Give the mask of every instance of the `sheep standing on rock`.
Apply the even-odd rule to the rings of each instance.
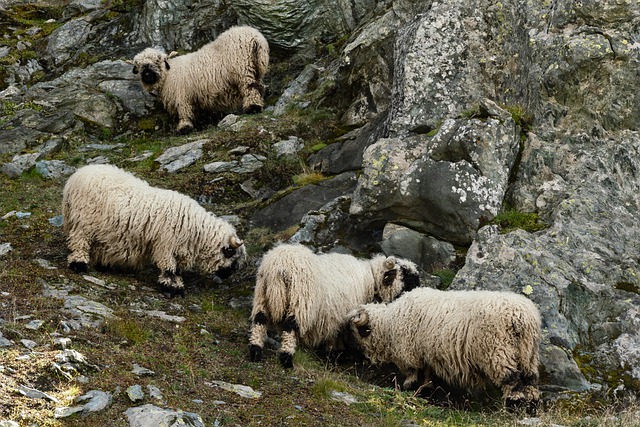
[[[119,266],[140,269],[150,262],[160,269],[159,283],[172,294],[184,294],[184,288],[181,271],[196,269],[204,273],[216,273],[221,277],[237,268],[238,262],[245,254],[245,248],[232,225],[207,211],[194,200],[177,192],[153,187],[129,173],[110,165],[90,165],[81,168],[70,177],[64,187],[62,209],[69,250],[68,261],[70,268],[78,272],[87,270],[89,264],[104,266]]]
[[[416,265],[410,261],[378,255],[369,260],[362,260],[346,254],[315,254],[305,246],[298,244],[280,244],[265,254],[258,269],[252,311],[252,325],[250,341],[250,354],[252,362],[262,359],[262,351],[269,326],[274,326],[282,332],[279,359],[284,368],[292,368],[292,360],[298,338],[305,346],[315,348],[324,343],[330,348],[337,345],[336,341],[342,329],[346,327],[346,315],[360,304],[377,300],[390,301],[403,292],[420,285]]]
[[[178,57],[175,51],[168,55],[158,49],[148,48],[136,55],[133,60],[133,74],[139,74],[143,86],[150,94],[158,96],[169,113],[179,118],[177,131],[183,133],[191,130],[197,111],[218,112],[235,112],[241,110],[246,113],[262,112],[263,104],[264,86],[262,80],[267,71],[269,62],[269,49],[268,42],[258,30],[247,26],[235,26],[220,34],[214,41],[193,52]]]
[[[516,407],[526,404],[531,409],[535,409],[539,400],[538,379],[540,328],[540,315],[536,306],[526,297],[514,293],[485,291],[441,291],[429,288],[420,288],[407,293],[389,304],[366,304],[349,314],[351,331],[363,350],[366,357],[374,364],[394,363],[405,377],[404,388],[429,387],[431,373],[452,385],[464,388],[473,388],[485,385],[487,381],[500,387],[507,407]],[[424,382],[417,379],[424,374]]]

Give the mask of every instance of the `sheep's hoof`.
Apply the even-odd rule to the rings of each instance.
[[[249,114],[254,114],[262,112],[263,108],[262,105],[254,104],[252,104],[244,108],[244,113]]]
[[[263,354],[262,351],[262,347],[259,346],[254,344],[251,344],[249,349],[250,351],[250,360],[253,362],[260,362],[262,359]]]
[[[74,261],[69,263],[69,268],[75,272],[78,273],[83,273],[88,271],[88,264],[84,262]]]
[[[178,127],[176,131],[179,135],[184,135],[190,133],[193,129],[193,125],[187,124],[179,126]]]
[[[288,369],[294,368],[293,367],[293,363],[292,358],[293,360],[293,354],[284,352],[279,354],[279,359],[281,364],[283,368]]]
[[[524,399],[519,399],[507,398],[505,401],[505,406],[508,411],[513,412],[519,412],[524,410],[527,414],[532,415],[536,415],[539,405],[539,400],[532,401]]]
[[[183,288],[179,288],[163,285],[161,283],[162,291],[163,293],[170,298],[173,298],[177,296],[184,297],[185,295],[185,289]]]

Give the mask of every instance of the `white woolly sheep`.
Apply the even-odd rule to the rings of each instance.
[[[403,292],[419,285],[418,269],[411,261],[378,255],[369,260],[359,259],[347,254],[315,254],[308,248],[299,244],[280,244],[265,254],[258,269],[251,317],[250,356],[252,361],[261,361],[264,342],[270,325],[281,331],[281,345],[278,358],[284,368],[291,368],[297,340],[313,349],[325,343],[328,348],[337,348],[337,338],[347,325],[345,316],[360,304],[377,300],[390,301]]]
[[[245,248],[232,225],[207,211],[194,200],[175,191],[156,188],[129,173],[110,165],[90,165],[81,168],[70,177],[64,187],[62,209],[69,250],[68,263],[70,268],[78,272],[86,271],[89,264],[101,266],[118,266],[139,269],[150,263],[160,269],[159,284],[172,294],[184,294],[184,285],[180,275],[182,271],[194,269],[204,273],[214,273],[223,278],[237,268],[239,260],[245,256]]]
[[[269,62],[269,49],[268,42],[258,30],[247,26],[232,27],[198,50],[181,56],[174,52],[168,55],[160,50],[148,47],[133,58],[133,74],[139,74],[143,86],[150,94],[158,96],[169,113],[179,119],[177,131],[183,133],[191,130],[197,113],[203,111],[220,113],[242,111],[246,113],[262,112],[263,104],[264,86],[262,80],[267,71]]]
[[[406,378],[404,388],[429,387],[432,374],[449,384],[463,388],[476,388],[491,383],[501,388],[504,401],[507,407],[513,408],[522,405],[534,410],[539,402],[538,377],[540,326],[540,314],[535,305],[525,297],[514,293],[485,291],[441,291],[425,287],[408,292],[389,304],[366,304],[349,314],[351,331],[367,358],[374,364],[394,363]],[[419,381],[420,375],[424,375],[424,381]]]

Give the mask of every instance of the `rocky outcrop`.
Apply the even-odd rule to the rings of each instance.
[[[311,244],[327,251],[380,250],[411,255],[427,270],[450,264],[456,249],[468,255],[450,287],[454,289],[499,289],[525,293],[540,307],[543,317],[543,384],[547,389],[598,390],[612,398],[640,391],[640,312],[640,220],[640,90],[638,28],[640,5],[610,0],[573,2],[467,1],[351,1],[275,2],[244,0],[229,5],[216,1],[149,0],[114,17],[94,2],[78,2],[39,46],[39,54],[4,69],[0,97],[6,106],[0,121],[0,151],[3,173],[15,177],[64,148],[67,141],[83,146],[84,136],[106,128],[118,136],[130,131],[134,121],[161,110],[136,82],[125,59],[142,46],[160,45],[169,50],[194,50],[234,23],[250,24],[262,30],[276,52],[272,80],[284,90],[271,95],[275,120],[282,120],[288,109],[332,108],[345,127],[344,134],[304,160],[333,179],[281,193],[244,188],[259,202],[241,210],[250,227],[268,227],[278,231],[300,225],[292,240]],[[224,180],[225,174],[257,174],[270,159],[255,146],[234,160],[232,152],[206,154],[206,143],[181,140],[176,146],[187,147],[175,160],[172,151],[158,158],[160,177],[193,164],[210,180]],[[498,225],[488,225],[507,205],[520,212],[535,212],[548,227],[535,233],[520,230],[503,233]],[[91,65],[77,66],[81,51],[101,54]],[[14,55],[18,45],[0,46],[0,55]],[[255,131],[250,125],[228,127],[231,132]]]

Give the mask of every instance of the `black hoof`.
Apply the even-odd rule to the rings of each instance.
[[[193,131],[193,126],[185,126],[177,130],[176,133],[179,135],[185,135]]]
[[[260,362],[262,359],[263,355],[262,348],[257,345],[253,344],[251,344],[249,349],[250,351],[250,360],[253,362]]]
[[[515,412],[526,411],[527,414],[532,415],[536,415],[538,411],[539,407],[539,400],[530,401],[522,399],[513,399],[507,398],[505,401],[505,406],[507,410],[511,412]]]
[[[181,297],[185,297],[185,292],[184,288],[177,288],[161,285],[163,294],[170,298],[173,298],[177,296]]]
[[[247,114],[256,114],[262,112],[263,109],[262,106],[255,104],[253,104],[249,106],[243,111]]]
[[[74,261],[69,264],[69,268],[75,272],[78,273],[83,273],[88,271],[88,267],[87,263]]]
[[[293,363],[292,358],[293,360],[293,355],[289,353],[280,353],[279,356],[279,360],[282,367],[286,369],[290,369],[293,368]]]

